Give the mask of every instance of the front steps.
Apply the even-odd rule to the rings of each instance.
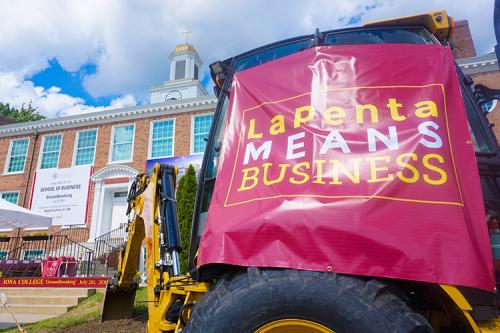
[[[89,296],[93,295],[96,291],[95,289],[75,288],[0,288],[0,292],[4,294],[10,309],[14,314],[14,316],[19,315],[19,319],[25,323],[30,321],[23,321],[21,317],[29,320],[31,315],[35,321],[42,317],[45,319],[58,316],[65,313]],[[0,317],[4,317],[4,314],[8,314],[8,309],[5,307],[0,307]]]
[[[96,261],[94,264],[94,271],[93,275],[96,277],[114,277],[114,276],[117,272],[116,268],[112,267],[106,267],[106,265],[99,263],[101,262]]]

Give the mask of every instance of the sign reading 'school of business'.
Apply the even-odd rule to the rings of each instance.
[[[47,169],[39,170],[35,173],[30,206],[30,210],[53,217],[53,225],[78,225],[85,224],[87,219],[90,178],[92,174],[92,166],[85,165],[68,168],[58,169]]]
[[[218,173],[198,257],[198,264],[219,263],[247,266],[292,268],[407,279],[491,289],[494,285],[492,262],[477,168],[453,58],[448,48],[430,45],[358,45],[314,48],[234,74],[225,135],[218,163]]]

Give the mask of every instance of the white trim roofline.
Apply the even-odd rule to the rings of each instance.
[[[474,57],[458,59],[456,60],[458,64],[465,74],[474,74],[486,72],[497,71],[500,69],[496,55],[494,52],[483,55]]]
[[[56,118],[45,119],[37,121],[11,124],[0,126],[0,137],[7,137],[11,136],[52,131],[70,128],[97,125],[108,123],[167,115],[215,108],[218,99],[214,95],[210,95],[177,101],[171,101],[125,108],[94,112]]]

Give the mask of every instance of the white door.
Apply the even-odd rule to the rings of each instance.
[[[111,217],[111,230],[117,229],[123,224],[127,222],[126,209],[127,211],[127,197],[128,193],[125,191],[115,191],[112,198]]]

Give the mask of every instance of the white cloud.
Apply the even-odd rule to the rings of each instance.
[[[5,101],[18,108],[27,103],[31,103],[40,113],[50,118],[75,114],[121,108],[136,105],[137,103],[135,99],[132,95],[125,95],[111,101],[110,106],[102,106],[96,107],[85,105],[84,100],[80,98],[75,97],[62,93],[60,88],[54,86],[47,89],[39,86],[35,86],[31,81],[25,80],[14,72],[0,72],[0,101]]]
[[[278,1],[258,0],[249,2],[192,0],[179,1],[167,0],[135,1],[130,0],[42,1],[22,1],[0,0],[0,72],[15,74],[22,84],[14,95],[26,90],[38,91],[25,78],[47,67],[49,59],[56,58],[65,70],[73,72],[88,62],[96,63],[96,73],[86,76],[83,82],[89,93],[95,97],[114,95],[135,95],[142,101],[146,101],[148,88],[168,79],[169,67],[168,55],[175,45],[183,41],[182,30],[189,27],[192,31],[190,40],[205,61],[204,72],[211,61],[222,59],[261,45],[297,35],[312,33],[317,26],[323,30],[337,28],[346,24],[350,17],[361,15],[362,21],[381,19],[439,9],[445,9],[457,19],[468,19],[479,55],[491,51],[495,43],[492,18],[493,0],[436,0],[431,2],[407,0],[360,0]],[[82,100],[57,92],[41,91],[48,96],[42,105],[46,114],[59,115],[67,111],[50,109],[70,105],[82,105]]]

